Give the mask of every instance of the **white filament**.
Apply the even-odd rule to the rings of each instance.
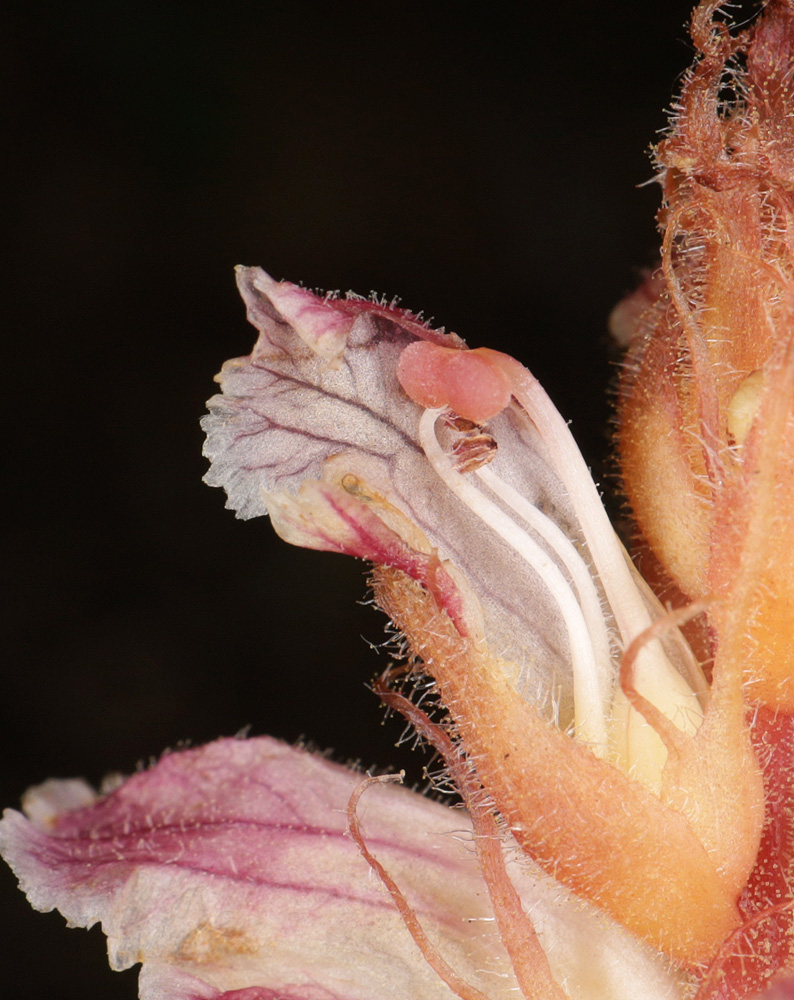
[[[432,467],[451,491],[490,528],[494,531],[536,572],[559,609],[569,640],[573,681],[576,736],[589,744],[600,757],[606,753],[607,739],[605,708],[593,643],[582,609],[576,596],[555,562],[512,518],[486,497],[469,481],[455,469],[437,439],[435,431],[436,422],[443,409],[428,409],[421,416],[419,426],[419,441]],[[570,541],[564,540],[574,554],[570,558],[581,559]],[[536,519],[549,520],[538,510]]]
[[[634,579],[627,555],[612,527],[585,462],[565,422],[535,378],[527,371],[513,389],[514,395],[536,427],[547,446],[554,466],[568,492],[599,577],[606,593],[624,648],[652,624],[652,618]],[[691,731],[693,726],[692,712],[698,712],[692,691],[667,657],[659,640],[653,640],[640,650],[634,669],[634,686],[670,717],[679,728]]]
[[[592,574],[577,548],[557,524],[545,515],[513,487],[500,478],[489,466],[483,466],[475,473],[487,487],[515,512],[521,519],[540,535],[562,563],[572,580],[594,649],[599,688],[603,705],[611,695],[612,673],[609,639],[604,611]]]

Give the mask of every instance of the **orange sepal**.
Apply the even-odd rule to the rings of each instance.
[[[533,705],[523,701],[508,681],[500,662],[481,644],[461,637],[428,592],[398,571],[378,567],[372,576],[376,600],[392,618],[437,684],[467,756],[522,849],[563,884],[607,912],[635,934],[687,966],[705,962],[716,953],[721,943],[740,923],[735,887],[731,888],[682,813],[663,804],[655,795],[544,719]]]

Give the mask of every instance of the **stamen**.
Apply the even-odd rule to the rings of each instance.
[[[590,634],[578,600],[554,560],[513,519],[487,498],[469,481],[456,471],[437,439],[435,431],[436,422],[444,409],[429,409],[424,411],[419,424],[419,441],[431,465],[450,490],[491,529],[497,534],[537,573],[548,592],[557,605],[569,638],[573,679],[576,735],[579,739],[592,745],[594,752],[601,756],[606,752],[607,740],[604,705],[598,680],[599,672]]]
[[[556,523],[546,516],[514,488],[503,480],[490,468],[480,468],[476,474],[489,489],[502,500],[529,526],[539,534],[561,561],[573,582],[595,652],[595,658],[603,704],[607,703],[611,693],[612,672],[609,639],[603,607],[592,574],[581,555],[573,543]]]
[[[535,378],[514,359],[502,354],[502,363],[510,373],[514,396],[538,430],[547,446],[555,468],[567,490],[617,626],[624,649],[640,634],[653,624],[629,558],[611,526],[595,485],[567,425]],[[678,727],[687,731],[699,706],[691,688],[672,664],[659,641],[654,639],[639,651],[634,667],[635,688],[655,704],[675,705],[673,720]],[[686,665],[696,674],[698,667],[692,662]]]

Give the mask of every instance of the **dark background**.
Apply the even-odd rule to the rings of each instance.
[[[187,741],[199,743],[243,728],[294,740],[301,735],[367,765],[422,764],[393,745],[402,727],[384,716],[365,684],[386,662],[366,645],[382,638],[382,617],[357,603],[365,594],[362,565],[338,557],[289,549],[264,521],[236,522],[220,491],[204,487],[199,418],[222,361],[249,351],[254,339],[234,290],[232,265],[245,262],[314,287],[395,294],[469,340],[511,351],[541,377],[600,476],[609,447],[607,386],[613,375],[604,328],[610,308],[654,257],[656,187],[635,188],[651,176],[646,149],[666,120],[662,111],[691,54],[684,27],[688,2],[538,4],[530,15],[515,7],[430,0],[420,3],[137,2],[6,4],[0,60],[4,68],[5,313],[4,456],[9,501],[4,546],[9,580],[2,694],[2,803],[13,807],[26,787],[49,776],[85,776],[94,782]],[[0,873],[2,940],[0,995],[27,1000],[122,1000],[136,996],[136,971],[114,976],[106,970],[101,935],[65,931],[61,916],[32,914],[5,868]]]

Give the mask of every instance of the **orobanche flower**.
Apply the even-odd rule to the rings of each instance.
[[[351,555],[371,562],[373,596],[391,620],[403,658],[374,683],[375,690],[438,754],[465,808],[453,808],[268,739],[228,740],[173,755],[98,796],[82,782],[50,782],[28,793],[26,819],[11,811],[0,827],[0,844],[35,907],[58,908],[76,925],[103,921],[114,968],[142,962],[141,997],[147,1000],[507,1000],[721,1000],[794,995],[794,686],[790,653],[794,595],[794,4],[772,0],[754,26],[730,30],[709,1],[692,15],[698,61],[686,79],[669,134],[655,152],[664,192],[662,266],[612,317],[629,353],[620,388],[619,441],[625,486],[641,533],[643,562],[667,603],[663,605],[637,571],[614,531],[567,425],[530,372],[508,355],[433,329],[392,302],[319,295],[249,267],[238,268],[238,286],[259,336],[251,355],[225,364],[205,421],[210,485],[222,486],[240,518],[269,514],[276,531],[292,544]]]

